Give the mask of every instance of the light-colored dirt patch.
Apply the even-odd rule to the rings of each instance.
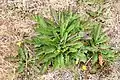
[[[111,9],[111,15],[107,21],[105,22],[109,22],[107,24],[109,28],[110,29],[109,34],[111,38],[111,43],[114,48],[114,49],[119,50],[120,48],[120,9],[119,4],[120,6],[120,1],[113,3]]]

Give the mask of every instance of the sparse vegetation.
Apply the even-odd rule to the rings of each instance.
[[[80,2],[84,2],[90,4],[102,4],[106,1],[104,0],[80,0],[76,1],[79,3]]]

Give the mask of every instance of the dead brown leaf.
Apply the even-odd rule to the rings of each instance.
[[[99,63],[102,67],[103,63],[103,59],[102,54],[99,54]]]

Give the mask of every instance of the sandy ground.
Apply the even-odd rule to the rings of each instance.
[[[14,79],[18,80],[16,77],[16,72],[15,72],[17,65],[4,59],[5,57],[10,56],[16,56],[17,54],[17,49],[16,42],[23,40],[26,36],[30,37],[31,36],[34,34],[33,27],[35,23],[32,20],[31,15],[34,14],[40,14],[47,18],[50,18],[50,7],[56,10],[59,10],[68,9],[68,7],[82,14],[85,14],[85,11],[89,9],[97,10],[96,9],[97,7],[92,6],[92,7],[86,4],[81,4],[78,6],[76,2],[76,0],[0,0],[0,80],[14,80]],[[108,34],[111,38],[111,42],[110,42],[114,49],[119,50],[120,46],[120,1],[109,0],[107,3],[102,6],[103,8],[104,6],[105,10],[103,17],[98,18],[104,21],[103,25],[105,26],[104,29]],[[64,70],[62,71],[57,71],[41,76],[35,74],[30,80],[70,80],[74,80],[74,73],[73,75],[72,71],[67,70]],[[120,61],[116,61],[111,67],[112,70],[110,74],[106,76],[102,75],[104,74],[98,74],[100,75],[99,77],[97,73],[96,75],[89,75],[88,74],[89,78],[88,80],[120,80],[120,71],[119,69],[120,65]],[[81,74],[85,74],[80,71],[81,70],[77,70],[75,71],[79,73],[78,77],[80,78],[77,80],[83,80],[84,75]],[[20,78],[19,80],[25,80],[21,78]]]

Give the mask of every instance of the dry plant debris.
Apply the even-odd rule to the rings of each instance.
[[[61,10],[68,7],[69,6],[71,6],[71,8],[79,8],[77,12],[85,14],[84,13],[87,7],[87,6],[82,4],[78,7],[76,4],[76,0],[43,0],[23,0],[25,1],[23,4],[22,0],[1,0],[0,3],[0,80],[12,80],[15,76],[15,64],[12,63],[4,59],[7,56],[13,55],[16,56],[17,52],[16,42],[20,41],[24,38],[23,37],[25,33],[28,37],[34,33],[32,29],[33,28],[32,26],[34,23],[30,20],[28,16],[32,14],[37,14],[42,13],[44,16],[49,18],[50,13],[49,8],[51,5],[53,9],[59,10],[57,9]],[[110,37],[111,37],[111,43],[113,46],[113,48],[119,50],[120,46],[120,11],[119,4],[120,6],[120,1],[117,2],[113,0],[108,0],[108,2],[104,5],[107,9],[105,14],[104,12],[104,14],[108,19],[105,20],[105,24],[104,25],[106,26],[105,29]],[[119,69],[120,61],[118,61],[114,64],[112,73],[107,77],[99,78],[95,75],[90,76],[91,80],[99,80],[97,79],[104,80],[119,80],[120,73]],[[49,76],[53,77],[55,76],[53,75],[57,73],[48,73],[49,74],[42,76],[47,80],[48,75]],[[54,80],[58,79],[49,78],[48,80],[50,79]],[[72,79],[68,79],[66,80],[70,80]],[[1,3],[2,1],[2,5]]]

